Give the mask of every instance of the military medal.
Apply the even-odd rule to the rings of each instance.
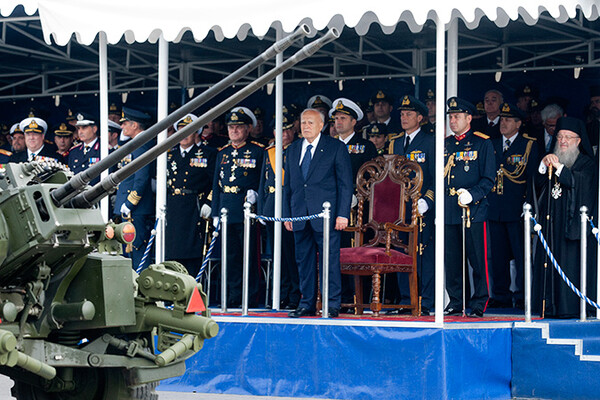
[[[557,182],[556,181],[552,189],[551,194],[554,199],[558,199],[562,194],[562,188],[561,188],[559,183]]]
[[[235,148],[231,154],[233,157],[236,157],[238,154],[237,148],[236,150]]]
[[[465,162],[464,171],[467,172],[469,171],[470,167],[468,164],[468,162]]]

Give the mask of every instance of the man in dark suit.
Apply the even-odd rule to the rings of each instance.
[[[515,282],[517,289],[514,295],[515,304],[522,306],[523,302],[524,277],[523,220],[521,216],[523,203],[532,201],[531,192],[531,186],[534,173],[539,163],[538,152],[538,146],[535,139],[519,131],[522,125],[525,115],[518,107],[512,104],[504,103],[501,108],[500,131],[503,137],[492,139],[496,162],[496,180],[489,197],[490,208],[488,214],[490,225],[490,236],[492,245],[491,270],[493,279],[492,296],[487,304],[492,308],[513,307],[513,295],[509,290],[511,282],[510,267],[510,260],[515,258],[516,268]]]
[[[155,212],[154,197],[151,185],[151,179],[155,174],[155,164],[151,163],[142,168],[121,182],[118,188],[115,200],[114,213],[130,220],[136,229],[136,237],[133,243],[133,249],[131,256],[133,269],[137,269],[142,258],[154,224]],[[127,137],[133,138],[142,132],[150,121],[151,117],[144,112],[123,107],[121,122],[122,133]],[[119,167],[123,167],[139,157],[152,147],[152,142],[148,142],[121,160]]]
[[[321,212],[323,203],[327,200],[331,205],[331,215],[335,222],[331,224],[330,240],[329,275],[329,317],[338,317],[341,303],[340,236],[340,231],[348,227],[351,199],[353,190],[350,160],[347,149],[341,141],[321,134],[324,123],[324,117],[318,110],[308,109],[301,114],[301,126],[303,139],[292,143],[286,152],[283,212],[284,217],[297,217],[317,214]],[[317,251],[323,255],[323,229],[322,220],[318,219],[305,222],[286,222],[285,226],[288,231],[293,230],[296,248],[296,260],[298,265],[302,298],[297,309],[287,314],[294,318],[315,315],[317,278],[316,273]],[[322,269],[322,256],[319,260]]]
[[[435,137],[423,128],[422,122],[428,113],[427,106],[419,100],[409,95],[405,95],[402,99],[400,105],[402,132],[390,139],[389,153],[401,155],[410,160],[417,162],[422,169],[423,175],[423,182],[421,190],[421,197],[418,201],[418,212],[422,217],[419,238],[419,247],[418,268],[419,294],[421,298],[421,315],[428,315],[434,304],[434,289],[435,261],[433,236],[434,232],[434,215]],[[404,273],[398,273],[398,283],[402,302],[410,302],[408,276]],[[398,309],[398,313],[410,312],[410,309]]]
[[[502,93],[497,90],[493,89],[486,92],[484,98],[484,103],[485,117],[474,121],[472,125],[474,130],[483,133],[491,138],[500,137],[499,125],[500,113],[500,107],[504,102]]]
[[[47,129],[47,124],[43,119],[35,117],[29,117],[20,122],[19,127],[25,136],[25,141],[26,151],[17,152],[11,155],[9,161],[14,162],[43,161],[56,161],[64,163],[64,159],[56,152],[56,147],[47,145],[44,140]]]

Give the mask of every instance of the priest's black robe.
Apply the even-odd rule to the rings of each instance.
[[[538,207],[539,213],[537,220],[542,226],[542,232],[556,260],[566,275],[577,288],[581,290],[580,257],[580,240],[581,234],[580,207],[584,205],[588,208],[590,216],[596,215],[597,191],[597,167],[595,161],[589,156],[581,153],[571,168],[564,167],[558,177],[554,173],[549,183],[547,175],[538,174],[537,179],[539,187]],[[545,292],[546,304],[545,316],[557,318],[577,318],[580,313],[579,298],[562,279],[549,260],[539,239],[534,237],[535,255],[533,269],[532,312],[541,314],[544,289],[544,262],[548,263]],[[588,225],[588,250],[587,289],[588,297],[595,301],[596,275],[596,265],[595,256],[598,245]],[[546,215],[551,216],[547,222]]]

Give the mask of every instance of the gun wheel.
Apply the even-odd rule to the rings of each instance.
[[[14,397],[18,400],[158,400],[158,395],[155,390],[158,383],[154,382],[146,384],[133,386],[128,386],[124,374],[124,370],[117,368],[73,368],[73,380],[75,383],[73,390],[59,392],[55,391],[49,392],[44,387],[20,380],[16,380],[11,392]]]

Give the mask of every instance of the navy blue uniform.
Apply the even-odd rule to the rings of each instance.
[[[539,164],[538,145],[535,139],[523,134],[518,133],[516,137],[508,149],[504,151],[504,137],[497,138],[492,140],[496,164],[496,181],[489,198],[490,207],[488,213],[492,246],[492,276],[493,280],[492,297],[499,305],[512,306],[512,297],[509,289],[511,281],[510,276],[510,259],[515,259],[517,273],[516,278],[517,292],[515,292],[515,301],[523,301],[523,259],[524,255],[523,242],[523,220],[521,216],[523,208],[523,203],[532,201],[531,194],[531,187],[534,174]]]
[[[93,145],[87,149],[85,144],[83,143],[73,147],[68,154],[68,161],[67,163],[71,171],[76,174],[85,170],[100,160],[100,141],[97,139]],[[100,176],[91,181],[91,185],[94,185],[100,181]]]
[[[377,150],[372,142],[366,139],[363,139],[358,133],[354,133],[353,137],[346,144],[350,158],[352,169],[352,176],[354,186],[355,184],[358,171],[364,163],[377,157]]]
[[[470,308],[484,313],[489,295],[487,268],[487,248],[489,244],[486,233],[487,229],[486,224],[488,209],[488,202],[487,197],[494,184],[495,170],[495,162],[492,143],[485,134],[469,130],[460,141],[454,136],[450,136],[445,139],[445,166],[444,177],[446,194],[445,199],[445,250],[446,286],[450,299],[448,307],[459,311],[462,307],[462,264],[462,209],[458,204],[458,190],[463,188],[468,190],[474,200],[469,204],[471,227],[466,229],[466,255],[473,269],[473,278],[474,292],[470,302]]]
[[[121,205],[125,203],[131,212],[131,220],[136,230],[136,237],[133,243],[133,251],[131,255],[134,269],[138,267],[142,257],[154,223],[155,207],[154,196],[151,185],[151,180],[155,175],[155,163],[150,163],[133,174],[124,180],[119,184],[115,200],[114,210],[114,214],[120,215]],[[147,151],[153,146],[153,142],[148,142],[121,160],[118,167],[122,168],[140,156]]]
[[[391,138],[388,153],[402,155],[408,159],[417,162],[422,169],[423,177],[423,182],[421,190],[421,198],[427,202],[428,210],[422,218],[419,235],[419,251],[417,276],[419,280],[419,291],[421,298],[421,305],[424,310],[431,310],[434,304],[435,276],[435,259],[434,228],[435,212],[434,208],[435,144],[435,137],[421,128],[405,150],[405,141],[406,137],[404,132]],[[407,274],[398,274],[401,295],[408,295],[409,290]]]
[[[295,259],[294,237],[292,232],[282,228],[281,241],[282,254],[281,255],[281,293],[282,304],[288,308],[296,308],[300,299],[299,281],[298,270]],[[258,214],[273,217],[275,210],[275,146],[271,146],[266,149],[261,175],[258,203]],[[268,246],[273,246],[274,240],[274,222],[266,222],[267,232]],[[286,147],[283,151],[283,162],[285,163]],[[286,178],[284,173],[282,184]]]
[[[242,284],[243,249],[243,207],[248,189],[259,191],[260,173],[264,155],[264,148],[256,142],[248,141],[241,146],[237,148],[230,144],[222,148],[217,155],[213,184],[212,213],[214,217],[220,216],[220,209],[225,207],[228,211],[227,266],[228,264],[228,306],[236,306],[241,304]],[[258,291],[258,266],[256,257],[250,256],[249,298],[251,304],[256,302]],[[250,238],[250,249],[256,249],[256,236],[253,231]]]
[[[217,151],[209,147],[194,145],[187,149],[183,158],[179,145],[170,150],[167,156],[167,216],[166,235],[169,239],[166,243],[166,258],[178,261],[183,264],[191,275],[195,277],[202,263],[203,241],[203,226],[199,211],[203,204],[210,204],[209,196],[212,186]]]
[[[3,148],[0,148],[0,165],[3,165],[9,162],[10,158],[11,157],[13,153],[10,151]]]

